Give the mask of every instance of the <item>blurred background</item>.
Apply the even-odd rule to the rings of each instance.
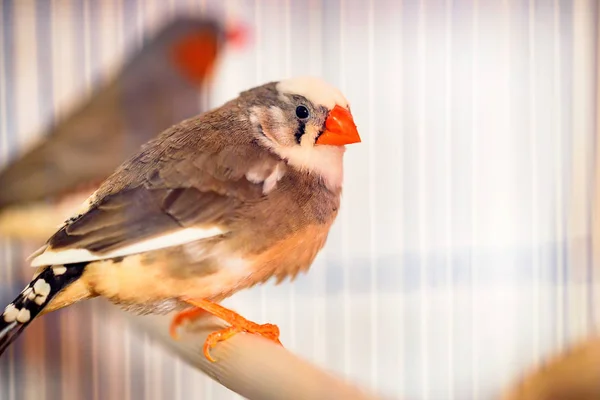
[[[213,15],[226,23],[237,21],[248,27],[249,37],[243,48],[226,47],[219,56],[213,76],[191,100],[200,108],[217,106],[247,88],[289,76],[317,74],[340,88],[349,99],[363,142],[348,148],[345,159],[345,183],[342,207],[327,244],[307,275],[276,286],[272,283],[240,293],[223,303],[253,320],[279,324],[286,348],[328,370],[390,398],[445,400],[490,399],[543,358],[594,332],[600,313],[600,274],[594,269],[600,255],[597,158],[600,106],[600,6],[596,0],[258,0],[254,1],[164,0],[0,0],[0,160],[5,167],[118,71],[128,56],[143,47],[144,40],[177,16]],[[139,399],[180,398],[227,399],[239,397],[186,365],[129,325],[126,315],[103,308],[99,299],[39,319],[0,362],[0,399]],[[1,239],[0,300],[8,303],[32,277],[24,258],[40,244]]]

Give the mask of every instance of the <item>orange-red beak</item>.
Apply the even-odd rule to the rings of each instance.
[[[323,145],[334,145],[339,146],[361,142],[361,140],[352,116],[348,110],[338,105],[336,105],[330,112],[325,123],[325,131],[320,135],[316,141],[316,144]]]

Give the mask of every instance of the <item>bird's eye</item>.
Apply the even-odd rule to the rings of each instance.
[[[301,105],[296,108],[296,116],[300,119],[305,119],[309,117],[309,111],[306,106]]]

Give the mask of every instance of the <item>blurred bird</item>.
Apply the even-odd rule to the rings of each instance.
[[[500,397],[501,400],[593,400],[600,399],[600,336],[594,334],[569,346],[561,352],[550,357],[525,374],[505,391]]]
[[[361,141],[346,99],[338,89],[317,78],[299,77],[269,83],[243,92],[236,98],[209,112],[186,120],[164,131],[118,168],[62,227],[32,256],[31,265],[38,268],[35,277],[5,310],[0,319],[0,355],[35,317],[96,296],[102,296],[127,310],[143,314],[183,311],[173,322],[174,331],[182,319],[199,317],[203,312],[182,310],[191,306],[222,318],[231,326],[208,336],[203,352],[210,361],[210,347],[239,332],[255,333],[279,343],[279,328],[270,324],[258,325],[216,303],[240,290],[276,277],[278,282],[308,269],[325,242],[339,207],[342,188],[345,145]]]
[[[200,109],[199,95],[201,89],[211,80],[211,73],[224,43],[238,43],[243,32],[239,29],[226,30],[218,21],[204,18],[177,18],[166,26],[126,62],[120,73],[104,86],[98,88],[84,104],[44,135],[36,145],[0,172],[0,235],[22,237],[43,235],[40,240],[47,238],[61,221],[57,214],[46,215],[37,211],[46,210],[39,205],[50,199],[60,204],[75,194],[80,194],[73,199],[79,203],[88,196],[124,161],[158,133],[178,122],[204,111]],[[66,202],[66,210],[71,202]]]

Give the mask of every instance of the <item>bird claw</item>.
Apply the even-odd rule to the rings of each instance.
[[[280,331],[278,326],[269,323],[261,325],[246,319],[234,312],[217,304],[205,300],[189,299],[185,299],[187,303],[198,308],[189,309],[182,311],[175,316],[171,324],[171,335],[177,339],[177,328],[186,321],[197,318],[205,313],[210,313],[220,318],[231,325],[221,330],[212,333],[207,337],[203,347],[203,351],[206,358],[213,363],[216,360],[211,356],[210,351],[218,343],[228,339],[240,332],[245,332],[253,334],[257,334],[281,346],[283,346],[279,339]]]
[[[204,354],[207,359],[212,362],[217,361],[210,355],[210,350],[215,347],[217,343],[227,340],[238,333],[243,332],[259,335],[278,344],[278,345],[283,346],[279,339],[280,330],[277,326],[269,323],[260,325],[250,321],[244,320],[245,324],[238,320],[237,324],[212,333],[206,339],[203,349]]]

